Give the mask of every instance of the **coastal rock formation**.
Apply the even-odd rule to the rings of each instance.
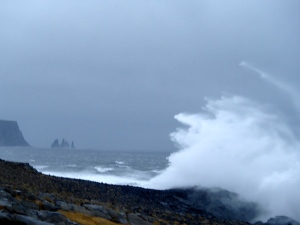
[[[16,121],[12,121],[0,120],[0,146],[6,146],[10,147],[17,146],[29,146],[29,145],[23,136]]]
[[[60,146],[58,139],[54,140],[54,141],[51,146],[51,148],[59,148]]]
[[[60,145],[61,148],[69,148],[70,146],[69,142],[67,140],[63,139]]]
[[[217,188],[190,188],[188,189],[175,189],[176,195],[180,197],[179,199],[184,202],[192,205],[196,208],[203,210],[205,210],[213,215],[218,218],[229,220],[251,221],[260,214],[260,209],[258,205],[254,203],[241,200],[237,194],[223,189]]]
[[[51,148],[70,148],[74,149],[75,147],[75,145],[73,141],[71,143],[71,147],[68,141],[64,139],[62,140],[61,144],[59,144],[59,140],[57,139],[55,139],[51,146]]]

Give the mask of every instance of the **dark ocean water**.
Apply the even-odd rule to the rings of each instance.
[[[131,185],[136,186],[147,187],[150,179],[158,175],[167,167],[168,163],[167,157],[171,154],[164,152],[141,152],[109,151],[78,149],[52,149],[30,148],[8,148],[2,147],[0,150],[0,158],[11,161],[20,162],[27,162],[36,169],[43,173],[63,177],[75,178],[114,184]]]

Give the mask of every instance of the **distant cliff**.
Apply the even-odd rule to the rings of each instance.
[[[16,121],[12,121],[0,120],[0,146],[10,146],[8,147],[17,146],[29,146],[29,145],[23,136]]]

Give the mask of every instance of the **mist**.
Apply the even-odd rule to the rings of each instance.
[[[285,215],[300,220],[300,211],[299,207],[300,199],[298,192],[300,184],[300,144],[298,131],[290,123],[284,109],[278,108],[271,104],[254,101],[241,96],[227,94],[218,99],[206,99],[206,103],[201,112],[196,114],[179,113],[174,118],[184,126],[171,133],[171,139],[179,148],[178,152],[171,154],[169,158],[169,167],[160,175],[151,180],[151,185],[160,189],[197,186],[202,187],[220,187],[237,193],[244,199],[258,203],[264,209],[259,219],[265,220],[275,215]],[[282,94],[288,94],[291,98],[293,103],[297,103],[296,94],[291,86],[272,76],[244,62],[242,66],[252,70],[264,80],[276,86]],[[297,104],[290,106],[299,114],[299,109]]]
[[[237,65],[243,59],[255,63],[280,78],[299,85],[299,74],[298,61],[300,57],[299,42],[299,1],[247,0],[240,2],[236,0],[220,1],[205,0],[201,1],[192,0],[188,3],[176,0],[155,1],[103,1],[67,1],[52,0],[23,2],[18,0],[0,3],[0,26],[1,30],[0,57],[0,101],[1,113],[0,118],[17,121],[27,141],[34,147],[49,147],[55,138],[73,140],[78,148],[87,148],[117,150],[156,151],[175,151],[174,146],[167,136],[178,126],[172,116],[180,112],[199,112],[205,96],[216,98],[224,92],[250,97],[255,100],[275,103],[281,106],[286,105],[286,97],[277,94],[277,89],[270,85],[260,82],[257,76],[246,75],[245,70]]]
[[[76,147],[111,150],[162,151],[175,152],[169,156],[169,168],[150,182],[154,188],[165,188],[189,186],[220,187],[239,193],[243,197],[260,203],[267,211],[263,216],[282,214],[299,219],[300,212],[296,206],[300,201],[296,191],[299,186],[299,150],[300,125],[299,80],[300,37],[299,14],[300,2],[296,0],[285,1],[267,0],[214,0],[192,1],[165,0],[142,1],[138,0],[122,1],[111,0],[71,1],[48,0],[42,1],[26,1],[13,0],[0,2],[0,25],[1,31],[0,54],[0,118],[17,121],[27,141],[34,147],[49,147],[54,139],[66,139],[75,142]],[[178,122],[183,125],[177,130]],[[171,135],[171,142],[168,135],[175,130]]]

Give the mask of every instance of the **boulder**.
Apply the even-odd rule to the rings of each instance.
[[[65,202],[63,201],[56,201],[55,204],[55,206],[62,210],[69,211],[73,211],[73,205]]]
[[[21,201],[21,204],[24,208],[32,210],[39,210],[39,206],[33,202],[32,201],[24,200],[26,201]]]
[[[130,214],[128,215],[129,223],[132,225],[151,225],[153,224],[143,219],[140,213],[136,213],[134,214]]]
[[[71,204],[73,209],[73,211],[83,214],[90,215],[92,215],[91,211],[87,210],[85,207],[73,204]]]
[[[13,201],[12,206],[13,212],[19,214],[26,215],[27,213],[27,211],[21,204],[14,202]]]
[[[9,221],[10,223],[13,219],[13,218],[10,214],[6,212],[0,211],[0,224],[10,224]]]
[[[64,216],[61,214],[57,212],[41,211],[39,211],[38,214],[38,218],[43,221],[53,224],[58,225],[67,225],[69,224],[69,220]]]
[[[12,203],[11,201],[7,199],[2,197],[1,199],[0,197],[0,209],[3,210],[3,209],[11,211],[13,210]]]
[[[22,222],[23,224],[30,225],[55,225],[52,223],[50,223],[38,220],[38,219],[28,216],[20,215],[15,215],[15,220],[18,222]]]
[[[45,200],[44,200],[41,205],[43,210],[50,211],[57,211],[58,209],[58,207],[57,207],[53,204]]]
[[[84,204],[83,206],[85,209],[89,211],[89,215],[97,217],[101,217],[109,220],[111,219],[111,217],[109,213],[105,207],[97,205],[88,204]]]
[[[127,217],[126,219],[126,214],[123,212],[120,213],[114,210],[110,209],[108,209],[109,215],[111,216],[112,220],[122,224],[128,224]]]

